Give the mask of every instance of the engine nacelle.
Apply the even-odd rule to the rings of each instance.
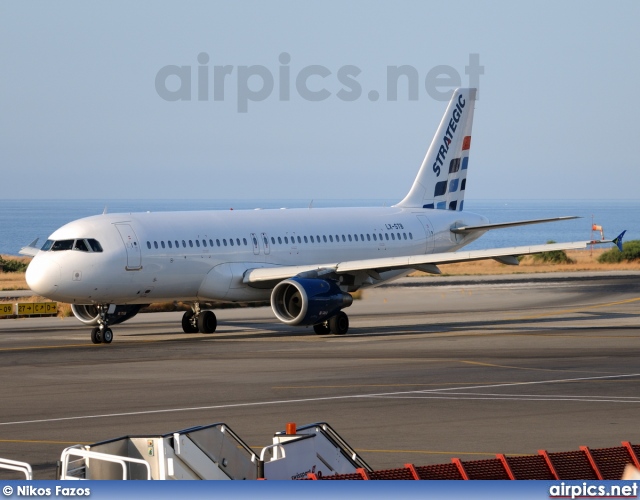
[[[300,278],[294,277],[281,282],[273,289],[271,296],[271,306],[276,317],[285,324],[294,325],[312,325],[323,322],[342,309],[351,306],[353,299],[351,295],[342,291],[336,281],[311,278]]]
[[[134,305],[112,305],[109,306],[109,311],[107,314],[107,321],[109,325],[121,323],[135,316],[143,306],[138,304]],[[94,326],[98,325],[99,314],[96,306],[91,304],[87,305],[80,305],[72,304],[71,307],[73,313],[76,318],[83,323],[89,325]]]

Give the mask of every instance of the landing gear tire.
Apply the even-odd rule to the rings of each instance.
[[[102,342],[108,344],[112,343],[113,337],[113,333],[111,329],[109,328],[105,328],[102,333]]]
[[[94,327],[91,332],[91,340],[93,344],[98,344],[102,343],[102,334],[99,327]]]
[[[199,329],[197,323],[193,321],[195,313],[192,311],[186,311],[182,318],[182,328],[185,333],[198,333]]]
[[[314,332],[319,335],[323,335],[331,333],[330,327],[329,326],[327,322],[317,324],[313,325]]]
[[[345,312],[339,311],[335,316],[331,317],[328,321],[328,325],[331,333],[335,335],[343,335],[347,333],[349,328],[349,321],[348,317]]]
[[[209,334],[214,333],[217,327],[217,319],[215,314],[212,311],[206,310],[200,312],[197,319],[198,331],[203,334]]]

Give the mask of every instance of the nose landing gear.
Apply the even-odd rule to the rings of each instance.
[[[92,343],[97,344],[103,343],[110,344],[113,339],[113,332],[108,326],[107,316],[109,305],[97,305],[96,307],[99,315],[98,320],[98,326],[94,327],[91,332],[91,339]]]

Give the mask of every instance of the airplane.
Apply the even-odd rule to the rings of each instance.
[[[417,270],[439,274],[439,264],[492,258],[508,265],[518,265],[516,256],[556,250],[583,248],[592,243],[621,243],[624,232],[616,240],[575,242],[468,251],[458,251],[489,230],[577,218],[572,216],[491,224],[486,217],[463,211],[476,93],[476,88],[456,88],[410,190],[402,200],[390,207],[284,209],[102,214],[72,221],[53,232],[41,248],[36,247],[37,240],[19,252],[33,257],[26,272],[26,280],[32,291],[53,300],[70,303],[75,317],[92,328],[91,342],[111,344],[114,335],[111,326],[129,320],[145,305],[153,302],[182,301],[192,306],[181,318],[184,333],[215,333],[218,324],[214,311],[201,309],[200,304],[207,301],[240,302],[269,302],[277,320],[292,326],[312,326],[316,334],[347,334],[350,320],[343,310],[352,304],[352,291],[378,286]]]

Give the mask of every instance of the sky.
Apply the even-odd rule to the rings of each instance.
[[[478,86],[466,199],[636,199],[640,178],[637,144],[640,137],[638,86],[640,79],[640,1],[435,2],[421,1],[226,2],[26,1],[2,0],[0,12],[0,197],[52,199],[402,199],[409,190],[455,86]]]

